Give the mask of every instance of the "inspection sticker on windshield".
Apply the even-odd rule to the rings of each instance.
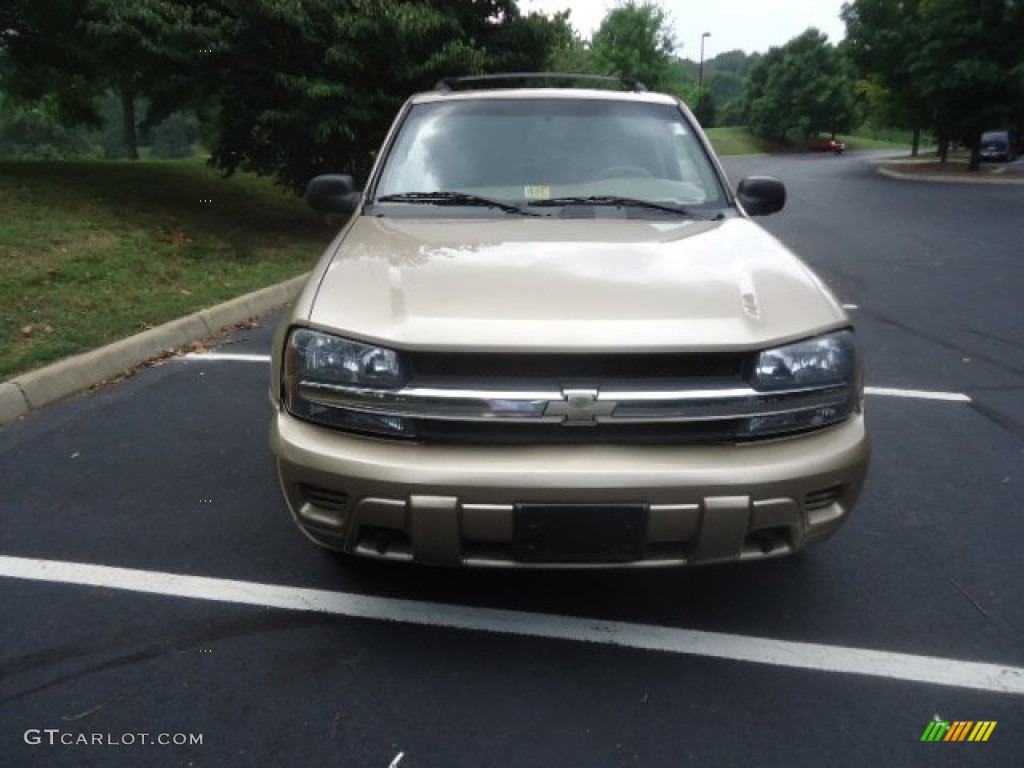
[[[524,187],[524,195],[527,200],[546,200],[551,198],[551,190],[550,186],[545,186],[529,185]]]

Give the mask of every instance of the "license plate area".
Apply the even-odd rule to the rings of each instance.
[[[642,559],[646,540],[647,514],[646,506],[641,504],[519,504],[516,508],[513,546],[515,557],[522,562],[547,563],[624,563]]]

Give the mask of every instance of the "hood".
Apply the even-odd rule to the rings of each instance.
[[[362,217],[336,243],[312,300],[299,311],[312,325],[354,338],[401,348],[524,351],[556,348],[567,351],[648,351],[749,349],[808,336],[848,324],[845,314],[808,268],[759,226],[741,217],[714,222],[697,221],[519,218],[463,220],[435,220]]]

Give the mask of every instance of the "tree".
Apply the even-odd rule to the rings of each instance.
[[[10,60],[12,72],[5,80],[5,89],[23,104],[49,99],[64,125],[97,125],[100,121],[97,103],[109,90],[117,94],[121,102],[123,142],[129,157],[138,158],[138,122],[134,105],[144,95],[153,106],[146,119],[154,124],[174,110],[194,91],[198,69],[198,50],[208,35],[196,19],[202,16],[202,0],[51,0],[45,4],[30,0],[10,0],[0,41]]]
[[[94,65],[89,52],[75,33],[77,22],[85,7],[85,0],[53,0],[47,3],[39,3],[32,0],[9,0],[0,17],[0,46],[3,50],[6,64],[3,87],[9,102],[19,107],[28,108],[47,102],[47,110],[63,125],[87,124],[96,125],[99,121],[93,102],[102,94],[103,87],[92,80],[91,73]]]
[[[709,90],[715,94],[715,98],[725,103],[742,96],[745,80],[733,72],[716,70],[709,62],[706,66],[705,85]]]
[[[909,68],[915,87],[929,106],[933,120],[933,127],[940,136],[956,139],[971,146],[970,170],[977,170],[980,164],[980,137],[986,129],[1007,127],[1024,116],[1024,58],[1021,54],[1021,42],[1024,37],[1024,6],[1016,0],[979,0],[975,2],[960,0],[921,0],[921,20],[925,41],[923,46],[911,56]]]
[[[595,61],[605,73],[638,79],[651,89],[665,91],[673,84],[673,65],[676,43],[669,17],[660,6],[652,2],[638,3],[634,0],[629,0],[624,4],[612,9],[605,17],[592,38],[591,49]]]
[[[856,82],[855,90],[857,99],[863,118],[863,124],[878,129],[905,129],[912,130],[911,155],[916,157],[919,153],[923,126],[928,121],[920,117],[921,112],[915,113],[910,107],[908,101],[898,96],[875,78],[867,77]]]
[[[985,129],[1007,127],[1024,122],[1024,63],[1020,42],[1024,37],[1024,5],[1018,0],[855,0],[842,8],[852,57],[863,74],[884,86],[903,107],[897,112],[920,127],[930,128],[945,146],[951,138],[966,142],[972,147],[970,169],[977,170],[980,160],[980,135]]]
[[[914,130],[913,154],[917,154],[921,129],[930,124],[929,110],[911,75],[911,58],[924,43],[918,0],[857,0],[843,5],[841,15],[848,31],[843,46],[846,54],[863,79],[862,91],[868,100],[869,108],[882,115],[891,127]]]
[[[679,95],[700,113],[699,118],[705,126],[745,124],[744,90],[751,71],[762,55],[758,53],[748,55],[740,50],[731,50],[706,60],[704,64],[703,99],[697,100],[697,85],[699,77],[699,62],[684,58],[676,58],[673,62],[673,83],[670,91]],[[710,105],[704,105],[704,99],[710,99]],[[684,98],[681,91],[687,93]]]
[[[556,14],[551,18],[553,43],[545,67],[547,71],[555,72],[599,74],[601,70],[600,64],[594,58],[589,41],[583,39],[570,24],[570,11],[566,10]]]
[[[717,55],[705,62],[705,82],[714,99],[713,103],[715,107],[712,125],[742,125],[747,123],[745,110],[744,91],[751,72],[763,55],[759,53],[747,54],[741,50],[731,50]]]
[[[734,75],[742,81],[747,78],[762,56],[762,54],[756,52],[748,54],[738,49],[734,49],[716,55],[705,62],[706,73],[728,73]]]
[[[513,0],[478,0],[402,2],[398,0],[305,0],[288,4],[275,0],[224,0],[229,8],[217,61],[218,118],[212,146],[212,163],[228,173],[240,169],[275,175],[283,185],[300,191],[312,175],[327,171],[345,171],[364,178],[394,116],[409,93],[431,88],[443,76],[504,71],[542,71],[558,32],[557,24],[540,15],[521,16]]]
[[[49,160],[94,159],[102,155],[102,148],[91,142],[79,132],[65,128],[48,113],[45,107],[31,108],[7,108],[0,111],[0,158],[15,160]]]
[[[747,88],[747,105],[750,129],[757,135],[783,141],[793,134],[805,142],[822,131],[835,133],[851,130],[856,119],[856,108],[851,77],[844,60],[835,47],[829,44],[825,35],[812,27],[782,47],[771,48],[753,69]]]
[[[193,145],[198,138],[198,134],[194,122],[183,115],[176,113],[166,118],[147,132],[153,157],[172,159],[190,157],[193,153]]]
[[[713,90],[705,86],[702,93],[700,93],[694,111],[695,115],[703,128],[707,129],[715,126],[718,112],[717,100]]]
[[[541,70],[562,29],[556,21],[534,14],[522,16],[514,0],[192,0],[9,0],[1,17],[0,46],[8,54],[15,73],[4,82],[23,102],[51,98],[66,123],[98,123],[103,96],[113,90],[121,99],[125,142],[130,154],[137,154],[137,128],[151,128],[173,112],[187,110],[198,114],[215,166],[230,174],[239,168],[276,176],[283,185],[300,190],[313,173],[342,168],[363,176],[397,109],[411,92],[430,88],[442,75]],[[134,111],[141,96],[147,106],[145,120],[139,121]]]

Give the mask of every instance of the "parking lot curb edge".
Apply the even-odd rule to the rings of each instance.
[[[213,336],[225,329],[293,301],[307,278],[309,273],[242,296],[150,329],[100,348],[67,358],[0,383],[0,425],[7,424],[56,401],[104,381],[123,374],[141,364],[191,342]]]
[[[878,165],[876,169],[877,173],[892,179],[927,182],[974,184],[1019,185],[1024,184],[1024,178],[1012,178],[1004,176],[996,178],[983,176],[975,177],[963,177],[951,175],[940,175],[930,174],[920,175],[902,172]]]

